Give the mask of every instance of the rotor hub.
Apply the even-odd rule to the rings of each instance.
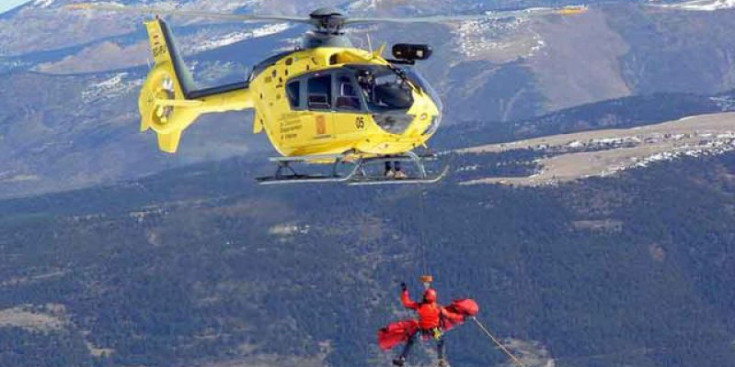
[[[330,34],[341,34],[341,28],[344,26],[348,16],[335,8],[321,8],[312,12],[309,16],[314,26],[316,26],[318,32]]]

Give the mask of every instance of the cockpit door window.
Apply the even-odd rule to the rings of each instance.
[[[332,92],[332,79],[330,74],[326,75],[316,76],[308,79],[307,86],[307,103],[310,110],[331,110]]]
[[[299,97],[301,96],[300,92],[301,80],[295,80],[287,84],[286,92],[291,108],[295,110],[299,110],[303,109],[303,104],[301,103],[302,99]]]
[[[362,110],[362,104],[353,80],[348,75],[340,75],[336,77],[336,85],[338,92],[335,104],[337,110],[348,111],[357,111]]]

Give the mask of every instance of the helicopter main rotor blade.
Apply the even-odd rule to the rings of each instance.
[[[585,6],[570,6],[561,8],[531,8],[519,10],[501,11],[494,11],[483,14],[460,15],[452,16],[438,16],[416,17],[392,18],[350,18],[345,21],[345,24],[354,24],[377,23],[385,22],[392,23],[447,23],[471,20],[495,20],[511,18],[526,18],[550,15],[574,15],[586,12],[589,9]]]
[[[87,3],[81,3],[79,4],[72,4],[67,6],[68,9],[77,10],[89,10],[102,11],[123,12],[141,14],[159,14],[198,17],[214,18],[234,21],[251,22],[292,22],[312,24],[311,18],[293,16],[263,15],[232,14],[193,10],[181,10],[150,7],[132,7],[109,5],[102,5]]]

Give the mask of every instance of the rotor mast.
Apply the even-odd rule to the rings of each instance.
[[[353,48],[354,46],[342,30],[347,21],[347,16],[339,10],[335,8],[320,8],[309,14],[310,23],[316,28],[312,31],[308,32],[303,36],[302,43],[302,48],[307,49],[322,47],[332,47]]]

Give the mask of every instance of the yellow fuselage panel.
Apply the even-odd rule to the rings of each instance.
[[[256,111],[256,118],[254,132],[265,130],[272,144],[282,155],[289,156],[328,154],[339,154],[351,151],[369,154],[395,154],[404,153],[424,144],[432,134],[423,134],[440,113],[434,101],[425,93],[413,86],[413,104],[407,113],[414,117],[408,128],[400,134],[393,134],[386,131],[378,125],[371,114],[366,112],[322,111],[293,110],[287,97],[286,88],[288,81],[303,74],[338,68],[348,64],[366,64],[387,65],[387,61],[379,56],[360,49],[332,48],[316,48],[292,53],[282,58],[258,74],[250,83]]]

